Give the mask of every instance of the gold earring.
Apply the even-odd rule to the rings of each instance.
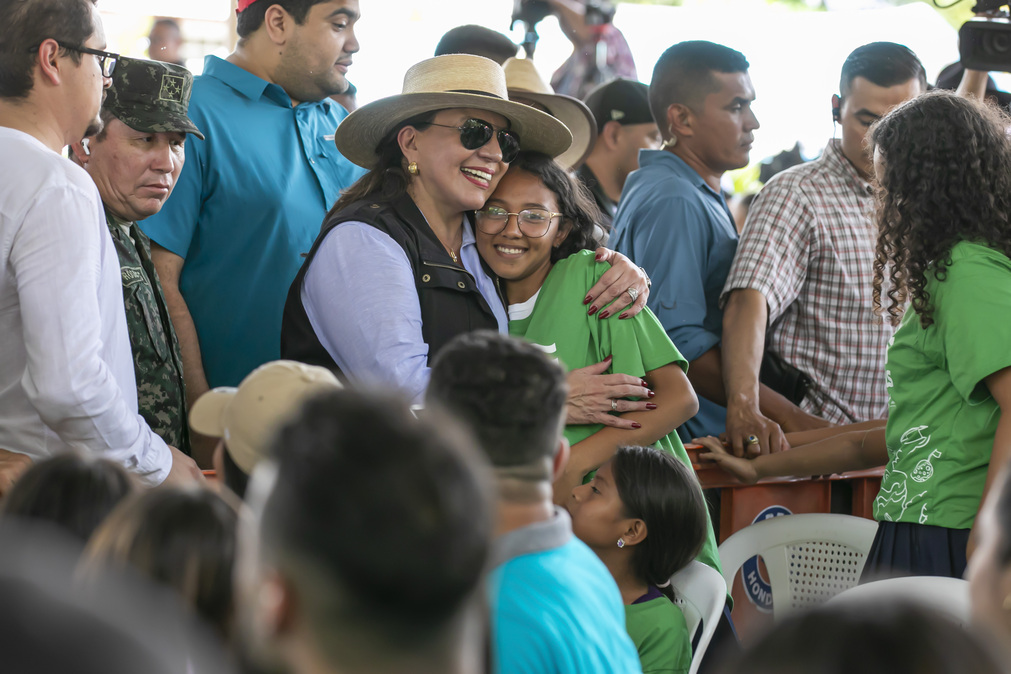
[[[419,171],[418,166],[416,162],[413,161],[408,164],[407,171],[412,175],[418,175]]]

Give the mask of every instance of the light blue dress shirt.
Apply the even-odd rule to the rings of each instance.
[[[186,161],[174,191],[161,212],[141,222],[141,229],[156,243],[185,259],[179,285],[197,329],[207,379],[210,386],[235,386],[256,366],[279,358],[281,317],[288,289],[319,232],[323,219],[341,191],[365,173],[338,153],[333,140],[336,127],[348,113],[330,99],[293,105],[285,90],[217,57],[207,56],[203,75],[195,78],[188,115],[207,137],[204,142],[190,135],[186,144]]]
[[[718,301],[737,248],[738,235],[723,195],[711,188],[699,174],[676,155],[662,150],[640,150],[640,168],[629,176],[623,189],[610,240],[615,249],[643,267],[653,280],[648,304],[678,349],[690,362],[721,343],[723,313]],[[722,433],[726,425],[726,408],[700,396],[700,412],[679,430],[682,439]]]
[[[414,273],[404,250],[387,234],[365,223],[344,222],[331,230],[321,243],[305,276],[300,296],[310,323],[318,339],[346,376],[359,382],[398,387],[417,404],[422,403],[429,379],[428,347],[422,335],[422,318]],[[508,334],[508,317],[494,282],[484,270],[477,250],[475,235],[469,220],[465,218],[460,258],[464,267],[475,278],[478,289],[494,313],[500,332]]]

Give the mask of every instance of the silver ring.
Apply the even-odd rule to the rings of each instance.
[[[750,445],[756,445],[760,443],[760,442],[759,438],[755,435],[748,435],[747,442]]]
[[[615,399],[610,399],[612,411],[617,411],[617,407],[618,409],[617,403]]]
[[[633,303],[637,300],[639,294],[636,288],[634,286],[628,288],[625,292],[629,294]]]

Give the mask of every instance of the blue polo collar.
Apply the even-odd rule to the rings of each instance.
[[[722,194],[711,187],[700,174],[699,174],[682,159],[676,155],[665,150],[640,150],[639,158],[640,166],[655,165],[666,166],[678,176],[696,187],[703,188],[713,195],[722,198]]]
[[[292,101],[290,97],[279,85],[269,82],[226,60],[216,56],[210,55],[205,57],[203,75],[217,79],[252,101],[258,101],[264,96],[282,106],[290,109]],[[331,103],[330,98],[326,98],[321,101],[308,103],[301,103],[300,105],[311,105],[318,104],[322,105],[328,110]]]

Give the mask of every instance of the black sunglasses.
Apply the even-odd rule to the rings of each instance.
[[[455,129],[460,132],[460,140],[463,147],[468,150],[475,150],[487,144],[496,133],[495,127],[489,123],[477,118],[469,118],[459,126],[453,126],[434,123],[429,125],[445,128]],[[516,157],[520,150],[520,138],[515,132],[505,129],[498,129],[497,136],[504,163],[511,163]]]
[[[90,54],[96,56],[104,78],[110,78],[114,72],[116,64],[121,55],[118,54],[76,45],[72,45],[56,40],[55,40],[61,48],[83,54]],[[37,51],[41,43],[28,50],[32,52]]]

